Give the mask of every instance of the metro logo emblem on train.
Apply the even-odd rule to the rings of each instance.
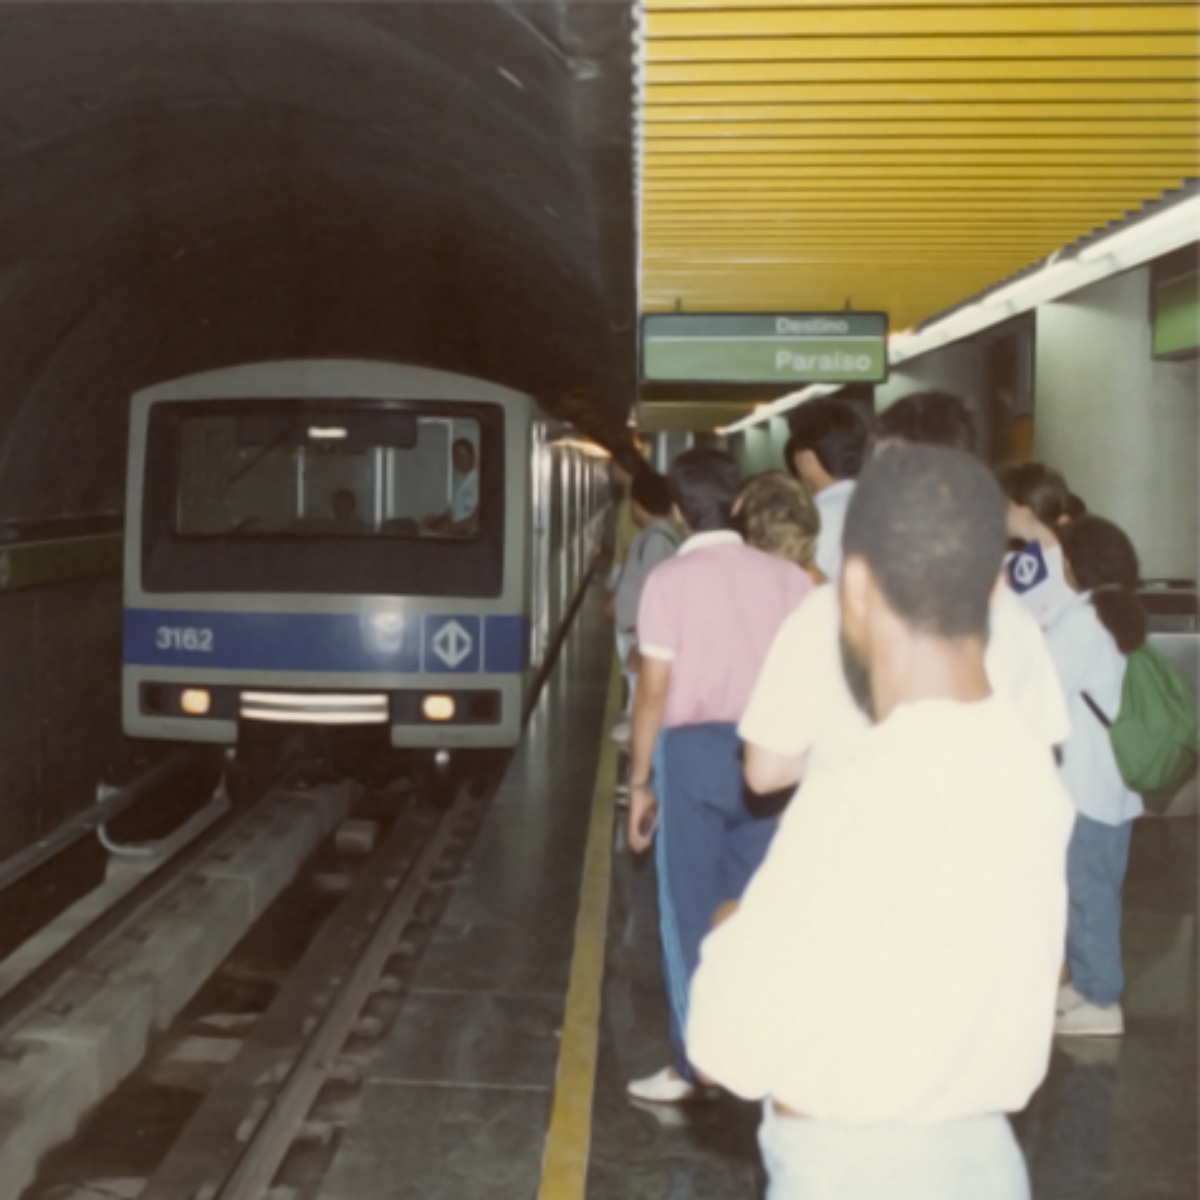
[[[465,629],[455,620],[451,620],[440,628],[431,640],[431,649],[451,669],[458,667],[471,653],[474,646],[474,641]]]
[[[1040,544],[1035,541],[1024,545],[1010,561],[1008,569],[1009,582],[1015,592],[1020,593],[1028,591],[1048,577],[1048,568]]]
[[[477,672],[484,669],[485,635],[484,623],[479,617],[447,614],[427,614],[423,622],[423,668],[426,672],[441,673],[447,672],[460,673]]]

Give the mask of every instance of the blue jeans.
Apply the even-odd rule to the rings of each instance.
[[[994,1113],[927,1126],[859,1125],[781,1117],[767,1103],[758,1137],[769,1179],[765,1200],[1028,1200],[1030,1192],[1026,1166],[1006,1118]]]
[[[689,986],[699,961],[700,943],[710,930],[716,909],[727,900],[739,898],[765,855],[777,821],[753,817],[743,804],[743,781],[739,739],[734,724],[710,723],[664,729],[657,742],[654,761],[654,789],[660,812],[655,848],[664,970],[670,1008],[670,1027],[675,1067],[684,1078],[692,1078],[685,1047]]]
[[[1114,826],[1102,823],[1078,813],[1068,850],[1067,875],[1069,902],[1067,932],[1067,959],[1074,988],[1090,1003],[1105,1006],[1117,1003],[1124,985],[1121,956],[1122,886],[1127,869],[1133,821]]]

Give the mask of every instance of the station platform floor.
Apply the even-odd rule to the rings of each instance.
[[[345,1135],[323,1186],[320,1200],[718,1200],[756,1200],[764,1183],[755,1141],[758,1108],[731,1097],[685,1106],[638,1106],[624,1095],[627,1079],[656,1070],[668,1061],[667,1012],[659,959],[653,856],[629,853],[613,794],[620,756],[604,733],[617,711],[619,683],[599,594],[588,594],[468,858],[448,907],[412,979],[412,989],[363,1090],[360,1116]],[[1195,818],[1141,820],[1136,827],[1126,895],[1127,1032],[1123,1038],[1057,1040],[1046,1081],[1012,1124],[1029,1163],[1035,1200],[1187,1200],[1198,1195],[1196,949],[1197,847]]]

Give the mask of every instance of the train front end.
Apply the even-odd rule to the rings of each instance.
[[[208,373],[152,388],[133,397],[126,532],[123,721],[128,736],[236,745],[250,722],[296,726],[383,726],[396,748],[506,747],[518,741],[528,666],[527,528],[530,522],[527,465],[532,404],[527,397],[466,377],[381,364],[322,361],[267,364]]]

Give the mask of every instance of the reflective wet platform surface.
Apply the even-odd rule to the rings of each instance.
[[[362,1117],[345,1138],[321,1193],[323,1200],[417,1197],[504,1200],[755,1200],[764,1184],[755,1142],[758,1108],[731,1098],[680,1107],[636,1106],[623,1094],[627,1079],[655,1071],[669,1061],[666,1002],[660,973],[653,856],[632,857],[624,846],[619,811],[612,818],[606,925],[575,939],[592,805],[607,819],[611,800],[601,784],[612,778],[612,752],[603,739],[612,658],[611,631],[590,594],[461,875],[445,916],[414,975],[414,987],[364,1091]],[[1036,1200],[1189,1200],[1197,1195],[1196,820],[1140,820],[1135,830],[1126,894],[1126,1034],[1123,1038],[1057,1040],[1046,1082],[1013,1124],[1028,1159]],[[598,1013],[582,1036],[585,1052],[598,1044],[594,1081],[559,1063],[580,1039],[579,1028],[563,1027],[572,962],[603,954],[605,966]],[[580,1169],[573,1180],[543,1172],[551,1120],[558,1157],[575,1155]],[[588,1134],[573,1140],[556,1125],[560,1110],[572,1110]]]

